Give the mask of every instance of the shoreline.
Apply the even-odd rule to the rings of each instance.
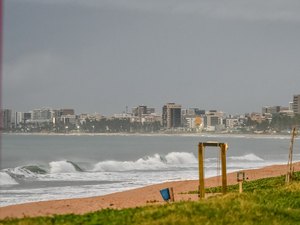
[[[157,184],[110,194],[102,196],[57,200],[26,203],[15,205],[0,207],[0,219],[11,218],[33,217],[40,216],[49,216],[61,214],[68,214],[72,213],[77,214],[82,214],[109,208],[116,209],[138,207],[157,204],[165,204],[161,197],[159,191],[164,188],[173,187],[175,197],[175,201],[196,201],[199,197],[195,194],[179,194],[197,190],[198,184],[198,180],[187,180],[185,181],[175,181]],[[245,172],[248,181],[264,178],[277,176],[286,174],[287,166],[286,164],[282,165],[273,165],[257,169],[242,170]],[[221,186],[221,181],[220,177],[211,177],[205,179],[205,186],[208,187]],[[236,184],[236,172],[227,173],[227,181],[228,185]],[[293,164],[295,171],[300,171],[300,161]]]
[[[207,132],[195,133],[87,133],[83,132],[75,133],[50,133],[52,132],[46,133],[25,133],[9,132],[5,132],[7,133],[2,132],[1,135],[5,135],[28,136],[124,136],[135,137],[133,136],[140,137],[223,137],[246,138],[267,138],[274,139],[278,138],[283,139],[290,139],[292,135],[288,134],[266,134],[244,133],[211,133]],[[296,136],[295,139],[300,139],[300,136]]]

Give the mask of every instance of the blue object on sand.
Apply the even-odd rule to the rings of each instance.
[[[161,195],[164,200],[166,201],[170,200],[170,193],[168,188],[160,190]]]

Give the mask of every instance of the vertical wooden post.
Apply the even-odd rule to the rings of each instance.
[[[292,133],[292,135],[290,143],[289,153],[288,162],[287,167],[288,165],[288,171],[286,175],[286,183],[288,183],[292,180],[293,172],[292,166],[294,165],[292,164],[293,158],[293,149],[294,141],[296,134],[296,129],[294,126]]]
[[[174,192],[173,187],[170,187],[169,189],[170,197],[170,201],[173,202],[175,201],[174,196]]]
[[[245,179],[245,172],[243,171],[238,171],[237,174],[237,180],[239,184],[239,193],[242,193],[243,191],[243,187],[242,189],[243,182]]]
[[[239,193],[242,193],[243,191],[242,187],[243,181],[239,181],[238,184],[239,182]]]
[[[226,145],[225,143],[220,146],[221,148],[221,156],[222,172],[222,193],[225,194],[226,194],[227,190],[227,181],[226,164],[226,159],[227,143]]]
[[[203,157],[204,151],[204,145],[201,143],[199,143],[198,148],[198,155],[199,171],[199,198],[201,199],[205,197],[204,179],[204,155]]]

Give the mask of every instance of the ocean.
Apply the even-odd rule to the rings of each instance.
[[[199,142],[211,141],[226,142],[229,146],[227,153],[227,171],[230,172],[245,169],[258,168],[274,164],[287,164],[290,141],[290,136],[236,135],[213,135],[205,134],[183,135],[128,135],[124,134],[108,135],[49,135],[17,134],[2,134],[0,185],[0,206],[12,205],[28,202],[81,197],[98,196],[167,181],[198,179],[197,147]],[[215,176],[221,173],[218,169],[220,166],[219,149],[210,147],[205,149],[205,177]],[[294,161],[300,161],[299,147],[300,143],[299,137],[295,139],[294,150]]]

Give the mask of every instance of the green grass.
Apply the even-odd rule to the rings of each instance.
[[[244,191],[241,195],[237,193],[237,185],[229,186],[229,193],[223,196],[218,196],[196,202],[182,202],[157,206],[151,206],[119,210],[108,209],[83,215],[64,215],[49,217],[42,217],[18,219],[11,219],[0,221],[0,224],[18,224],[22,225],[41,224],[100,224],[110,225],[114,224],[118,225],[127,224],[205,224],[278,224],[300,224],[300,172],[297,172],[294,180],[290,185],[285,185],[283,176],[279,177],[263,179],[244,183]],[[211,192],[217,192],[217,189],[210,189]]]
[[[279,177],[265,178],[252,181],[247,181],[243,182],[243,192],[252,192],[256,190],[275,189],[284,185],[285,185],[285,176],[277,176]],[[220,186],[216,187],[206,188],[205,192],[208,193],[221,193],[222,191],[222,186]],[[230,185],[227,187],[227,191],[230,192],[238,192],[239,190],[239,185],[237,184],[235,185]],[[295,172],[293,178],[294,181],[299,181],[300,183],[300,172]],[[189,191],[188,194],[198,194],[198,190],[192,190],[194,191]]]

